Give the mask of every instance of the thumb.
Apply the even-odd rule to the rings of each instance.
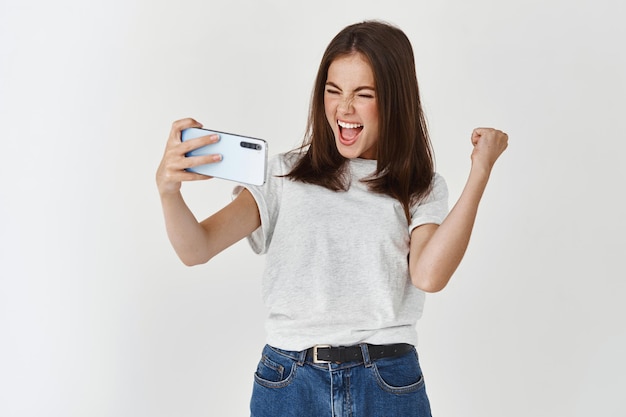
[[[471,141],[474,146],[477,144],[480,138],[483,134],[485,129],[483,128],[475,128],[472,133],[471,137]]]

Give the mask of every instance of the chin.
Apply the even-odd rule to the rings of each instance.
[[[336,143],[336,147],[341,156],[345,158],[350,159],[358,158],[359,156],[358,150],[354,149],[347,148],[347,147],[339,143]]]
[[[367,159],[373,159],[371,158],[365,158],[362,156],[362,152],[361,152],[357,150],[349,150],[338,148],[339,153],[345,158],[350,159],[362,158]]]

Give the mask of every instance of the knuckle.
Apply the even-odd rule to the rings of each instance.
[[[175,129],[179,127],[184,123],[185,119],[181,119],[174,121],[172,124],[172,129]]]
[[[186,127],[193,125],[198,124],[193,118],[185,118],[174,121],[172,124],[172,130],[181,130]]]

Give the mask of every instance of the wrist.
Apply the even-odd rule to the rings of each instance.
[[[163,187],[165,188],[158,187],[159,194],[161,199],[164,200],[174,198],[179,198],[182,196],[180,190],[180,185],[177,187]]]
[[[470,176],[481,178],[488,180],[492,169],[492,166],[488,164],[476,161],[472,161],[470,172]]]

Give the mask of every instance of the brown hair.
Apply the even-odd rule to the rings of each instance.
[[[349,183],[345,175],[346,160],[336,148],[334,134],[325,116],[324,94],[329,66],[337,58],[359,52],[370,63],[374,76],[379,117],[379,140],[377,148],[377,168],[372,177],[364,180],[372,191],[385,194],[397,199],[402,205],[408,221],[410,205],[429,193],[434,172],[433,154],[420,101],[413,51],[409,40],[401,30],[389,24],[377,21],[367,21],[348,26],[338,33],[328,46],[320,63],[313,91],[306,135],[300,150],[303,154],[286,177],[303,182],[320,185],[335,191],[347,190]]]

